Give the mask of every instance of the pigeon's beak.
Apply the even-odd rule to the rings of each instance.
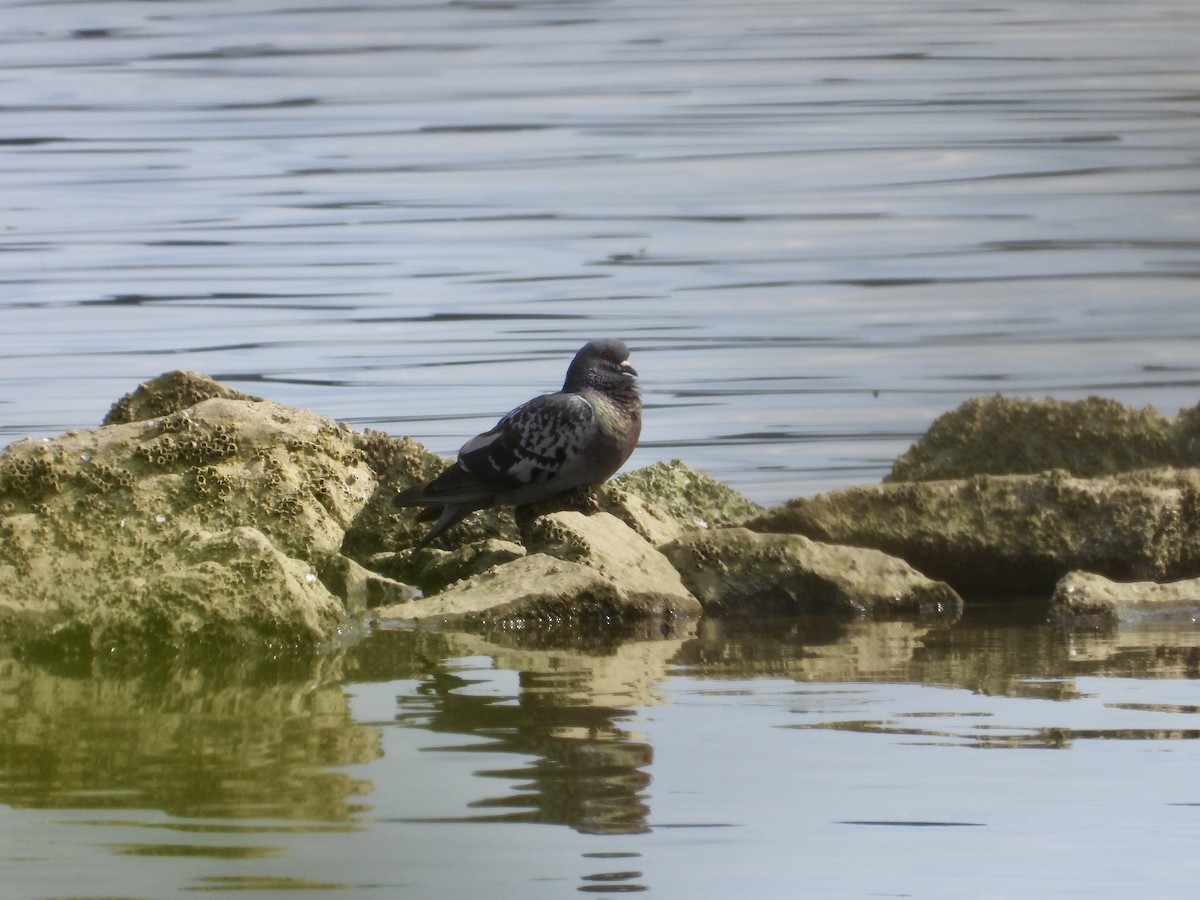
[[[628,360],[619,363],[619,368],[623,374],[633,377],[639,376],[637,370],[632,366]]]

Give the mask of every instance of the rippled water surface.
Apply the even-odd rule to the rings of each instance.
[[[1110,635],[1072,635],[978,611],[955,626],[791,620],[742,629],[710,622],[664,634],[449,634],[417,630],[383,631],[310,664],[243,658],[216,664],[114,658],[83,667],[59,660],[8,662],[0,673],[0,860],[7,898],[184,897],[199,891],[270,897],[297,891],[351,897],[551,897],[648,891],[664,897],[930,896],[937,897],[1187,897],[1194,891],[1200,816],[1200,626],[1144,622]]]
[[[447,454],[514,404],[560,383],[569,355],[588,337],[618,335],[632,344],[649,409],[636,465],[678,456],[766,503],[878,477],[935,416],[976,393],[1111,397],[1169,412],[1196,404],[1200,373],[1200,7],[1191,2],[694,2],[116,2],[0,1],[0,442],[95,425],[118,396],[165,369],[196,368],[244,390],[420,440]],[[488,636],[382,632],[310,664],[263,660],[9,660],[0,664],[0,893],[11,898],[237,896],[537,897],[643,892],[673,897],[1194,895],[1200,827],[1200,637],[1192,620],[1134,623],[1104,636],[1058,633],[1028,616],[977,610],[958,626],[778,622],[750,633],[705,621],[697,634]]]
[[[243,388],[355,423],[413,435],[446,454],[529,395],[557,387],[571,352],[592,335],[622,335],[634,346],[650,408],[638,462],[681,456],[766,502],[877,476],[937,414],[980,392],[1107,396],[1172,412],[1197,402],[1200,107],[1200,11],[1192,2],[842,3],[481,2],[332,4],[296,2],[57,3],[5,2],[0,27],[0,210],[4,223],[0,276],[0,439],[95,425],[112,401],[147,377],[172,368],[196,368]]]

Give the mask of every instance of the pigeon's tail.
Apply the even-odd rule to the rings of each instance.
[[[441,507],[427,507],[417,518],[421,520],[429,518],[436,514],[438,519],[428,533],[411,549],[413,553],[427,546],[439,535],[479,507],[464,505],[449,504]]]
[[[392,506],[426,506],[417,516],[418,522],[436,517],[436,522],[426,536],[413,547],[413,551],[422,549],[443,532],[473,512],[492,505],[493,494],[454,465],[448,470],[431,482],[414,485],[396,494],[392,501]]]

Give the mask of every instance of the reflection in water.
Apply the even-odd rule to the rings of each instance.
[[[651,639],[639,638],[608,648],[597,648],[594,634],[582,649],[547,650],[499,644],[468,635],[453,635],[454,657],[432,671],[413,696],[402,697],[399,721],[434,731],[475,735],[486,742],[453,749],[457,752],[530,756],[533,761],[521,767],[478,771],[477,775],[517,782],[515,793],[477,801],[473,808],[489,811],[465,817],[471,821],[513,821],[564,824],[591,834],[628,834],[646,831],[647,807],[642,795],[650,780],[645,770],[653,761],[653,749],[619,724],[640,708],[656,702],[653,683],[662,678],[687,637],[667,637],[660,634]],[[493,660],[497,667],[519,672],[517,696],[470,693],[474,680],[456,671],[454,659],[483,656]]]
[[[469,820],[563,823],[585,833],[642,833],[651,817],[646,798],[654,749],[628,725],[638,712],[661,701],[656,687],[674,674],[716,681],[769,677],[824,684],[894,681],[964,688],[974,693],[1034,702],[1079,700],[1078,678],[1099,677],[1200,678],[1200,631],[1195,624],[1146,622],[1111,632],[1071,633],[1039,624],[1036,606],[1026,622],[976,606],[962,622],[948,626],[803,618],[752,624],[706,621],[683,632],[624,635],[590,632],[473,635],[416,630],[380,631],[360,644],[307,664],[245,660],[219,669],[159,661],[123,668],[95,663],[81,672],[10,659],[0,662],[0,801],[18,808],[157,809],[182,818],[265,818],[353,824],[359,807],[352,798],[371,791],[371,783],[333,769],[379,757],[380,729],[353,722],[342,682],[413,680],[417,687],[400,697],[398,723],[436,733],[472,736],[477,741],[444,751],[528,760],[517,767],[483,767],[477,775],[514,783],[511,792],[475,801]],[[1172,739],[1197,736],[1191,727],[1078,727],[1057,722],[1001,731],[976,729],[968,738],[980,746],[1061,746],[1086,738]],[[871,719],[817,725],[961,741],[963,734],[915,714],[901,723]],[[1111,711],[1195,714],[1196,704],[1146,703],[1135,699],[1108,705]],[[474,689],[496,671],[520,673],[510,692]],[[177,822],[165,828],[202,833],[212,826]]]
[[[368,761],[378,756],[379,733],[350,719],[346,698],[337,680],[337,660],[330,658],[311,664],[280,665],[244,659],[241,666],[189,668],[158,660],[136,672],[107,671],[98,664],[86,671],[67,673],[9,659],[0,664],[0,802],[17,807],[69,809],[157,809],[181,817],[306,819],[332,823],[348,821],[356,808],[352,798],[370,785],[329,768]]]
[[[520,698],[516,706],[490,698],[458,694],[454,688],[470,683],[449,677],[433,679],[422,689],[423,696],[435,695],[436,712],[407,713],[401,720],[418,715],[422,726],[435,731],[466,731],[490,740],[473,748],[489,754],[527,753],[537,757],[530,765],[513,769],[480,770],[478,775],[522,782],[515,794],[477,802],[473,806],[495,812],[468,817],[474,821],[527,821],[566,824],[588,833],[633,833],[644,831],[647,809],[639,795],[650,780],[643,770],[652,760],[651,748],[617,726],[618,717],[630,711],[577,705],[565,701],[574,687],[543,673],[522,673]]]
[[[685,645],[676,661],[694,676],[732,678],[767,676],[826,682],[891,680],[958,686],[988,694],[1065,700],[1077,695],[1070,679],[1085,675],[1157,678],[1200,678],[1200,625],[1195,622],[1143,622],[1111,630],[1075,632],[1046,626],[1044,603],[1011,604],[969,604],[963,621],[946,627],[905,622],[838,621],[816,617],[749,623],[704,621],[697,639]]]
[[[60,843],[71,855],[99,845],[120,866],[155,866],[198,858],[214,869],[178,869],[182,890],[341,890],[387,880],[382,872],[310,865],[311,839],[350,831],[339,851],[371,854],[371,839],[422,841],[467,840],[457,826],[505,828],[533,824],[565,825],[579,835],[664,836],[677,829],[738,824],[758,812],[690,806],[710,791],[704,778],[718,766],[722,791],[754,790],[763,777],[758,758],[786,773],[817,735],[853,735],[874,770],[902,745],[932,754],[959,748],[1074,748],[1082,745],[1187,741],[1200,738],[1200,713],[1188,680],[1200,672],[1200,628],[1194,622],[1144,622],[1112,632],[1071,633],[1044,624],[1044,610],[1033,604],[1022,615],[975,604],[961,622],[944,625],[797,618],[751,624],[708,621],[669,630],[463,634],[420,629],[386,630],[307,663],[230,658],[222,668],[159,660],[76,666],[9,659],[0,664],[0,803],[18,810],[80,810]],[[577,891],[646,891],[646,862],[627,844],[599,867],[590,854]],[[829,823],[975,824],[975,819],[891,816],[883,794],[871,806],[839,811]],[[408,749],[437,753],[439,771],[462,771],[467,793],[442,801],[439,786],[418,783],[425,768],[404,756]],[[364,689],[378,682],[384,711],[369,724],[356,721],[345,687]],[[20,838],[11,838],[0,859],[16,863],[29,858]],[[27,862],[24,871],[60,871],[61,859]],[[757,731],[760,711],[771,714],[770,730],[794,737],[784,740]],[[431,812],[415,816],[407,801],[416,795]],[[385,736],[396,751],[380,759]]]

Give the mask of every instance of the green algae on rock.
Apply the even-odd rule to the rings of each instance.
[[[745,523],[755,531],[805,535],[816,540],[878,549],[900,557],[930,577],[946,581],[960,591],[990,594],[1049,593],[1058,579],[1077,568],[1120,579],[1166,579],[1188,577],[1200,573],[1200,469],[1159,469],[1084,480],[1059,471],[1037,475],[981,476],[972,479],[859,486],[782,504]]]
[[[1080,477],[1099,477],[1145,468],[1200,465],[1200,442],[1197,438],[1197,410],[1184,410],[1176,420],[1161,415],[1152,407],[1133,409],[1109,398],[1093,397],[1077,401],[1039,400],[993,396],[973,398],[936,419],[925,434],[896,460],[886,482],[943,480],[977,475],[1031,474],[1060,469]]]
[[[674,517],[684,529],[715,527],[737,523],[749,516],[761,511],[761,507],[732,488],[701,472],[690,468],[679,459],[669,462],[660,462],[617,476],[612,483],[623,490],[650,500]]]
[[[345,529],[376,484],[348,428],[312,413],[267,402],[216,397],[162,416],[68,434],[52,440],[16,442],[0,453],[0,627],[12,638],[51,627],[98,644],[135,640],[176,642],[263,640],[310,644],[324,639],[345,615],[344,603],[324,586],[317,572],[318,562],[338,552]]]
[[[789,534],[759,534],[740,527],[691,532],[661,549],[679,571],[686,586],[700,599],[707,614],[746,616],[775,616],[799,613],[836,613],[853,616],[886,616],[906,615],[956,617],[962,612],[962,599],[945,583],[930,580],[899,559],[875,550],[826,544]]]
[[[453,549],[409,550],[426,531],[413,512],[389,504],[396,490],[433,476],[449,463],[410,438],[353,430],[309,412],[246,396],[195,373],[166,373],[117,403],[100,429],[16,443],[0,452],[0,640],[51,637],[94,647],[143,640],[177,646],[229,641],[313,647],[339,630],[348,614],[375,608],[377,618],[523,628],[590,619],[623,626],[636,621],[681,621],[706,613],[740,618],[821,611],[843,617],[957,615],[962,602],[954,590],[993,594],[1043,592],[1073,568],[1121,579],[1169,579],[1200,575],[1200,469],[1139,468],[1156,458],[1189,459],[1200,453],[1200,406],[1173,421],[1094,398],[1073,405],[983,398],[945,417],[897,464],[896,472],[919,480],[964,466],[1034,468],[1056,461],[1085,472],[1134,467],[1125,474],[1081,479],[1066,472],[893,482],[794,500],[766,511],[732,489],[676,460],[629,472],[609,483],[531,507],[480,511],[457,528]]]
[[[1103,626],[1111,626],[1130,619],[1155,616],[1162,617],[1177,613],[1192,619],[1196,607],[1200,606],[1200,578],[1185,579],[1166,583],[1146,582],[1118,582],[1090,572],[1075,571],[1066,575],[1057,583],[1051,602],[1051,616],[1060,623],[1074,626],[1092,624]]]
[[[262,399],[225,386],[209,377],[196,372],[176,370],[162,374],[143,384],[114,403],[102,421],[102,425],[120,424],[160,417],[188,408],[208,399],[216,398],[257,401]]]
[[[557,511],[530,519],[524,537],[527,554],[487,569],[416,602],[387,606],[373,612],[380,620],[562,623],[575,620],[601,620],[620,624],[643,618],[669,619],[698,616],[702,609],[666,558],[629,527],[605,512],[587,516],[577,511]]]

